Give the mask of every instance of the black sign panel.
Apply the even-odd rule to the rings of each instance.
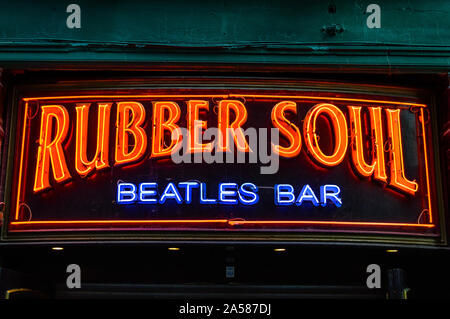
[[[25,94],[20,98],[16,115],[16,154],[12,169],[11,197],[8,220],[8,232],[59,231],[193,231],[211,230],[232,233],[254,231],[282,232],[313,231],[412,233],[419,235],[438,234],[438,218],[433,210],[432,175],[429,154],[431,150],[428,106],[412,98],[387,98],[380,95],[299,91],[232,89],[150,89],[122,91],[79,91]]]

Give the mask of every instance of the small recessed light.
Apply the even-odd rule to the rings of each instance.
[[[396,249],[389,249],[385,251],[388,253],[396,253],[399,251]]]
[[[283,252],[287,250],[284,248],[277,248],[273,250],[276,252]]]
[[[176,247],[169,247],[168,250],[171,251],[177,251],[181,249],[177,247]]]
[[[52,250],[57,251],[61,251],[65,249],[62,247],[52,247]]]

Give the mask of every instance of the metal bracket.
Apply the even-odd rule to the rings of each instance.
[[[345,30],[343,26],[339,24],[333,24],[329,25],[324,25],[321,30],[321,32],[325,33],[329,36],[334,36],[339,33],[341,33]]]

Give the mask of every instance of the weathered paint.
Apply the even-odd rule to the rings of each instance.
[[[447,69],[450,64],[450,2],[445,0],[426,1],[414,0],[390,1],[386,0],[320,1],[280,1],[258,0],[228,1],[186,1],[182,0],[166,1],[90,1],[84,0],[70,1],[31,1],[20,0],[0,2],[0,63],[31,61],[100,61],[123,62],[193,62],[286,64],[309,65],[317,64],[344,65],[399,66]],[[81,29],[67,29],[66,24],[66,6],[75,2],[81,6]],[[375,2],[381,6],[381,29],[369,29],[366,25],[366,6]],[[333,36],[321,31],[322,27],[334,24],[343,25],[344,31]],[[328,6],[332,3],[336,6],[336,13],[329,12]]]

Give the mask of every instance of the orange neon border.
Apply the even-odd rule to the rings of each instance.
[[[432,221],[432,212],[428,163],[426,149],[426,134],[423,113],[423,109],[428,106],[424,104],[391,101],[343,98],[282,95],[246,94],[190,95],[175,95],[93,95],[71,96],[38,97],[28,98],[21,98],[25,105],[19,173],[18,190],[16,200],[16,220],[18,219],[19,205],[21,186],[23,159],[28,105],[28,101],[49,100],[100,98],[108,98],[112,99],[123,98],[135,98],[180,97],[184,98],[191,97],[215,97],[219,98],[246,97],[276,98],[283,99],[301,99],[322,100],[345,101],[369,103],[376,103],[396,105],[413,106],[422,108],[420,120],[422,125],[424,148],[425,167],[427,183],[427,191],[428,205],[430,224],[424,224],[399,223],[379,222],[350,222],[328,221],[294,221],[272,220],[265,221],[261,220],[226,220],[228,219],[214,220],[209,219],[201,220],[75,220],[67,221],[63,220],[43,221],[17,221],[9,222],[9,225],[51,225],[82,224],[154,224],[197,223],[201,224],[210,223],[225,223],[232,226],[250,224],[263,224],[268,225],[272,224],[311,225],[331,225],[354,226],[379,226],[402,227],[415,227],[432,228],[436,226]]]
[[[425,166],[427,185],[427,197],[428,201],[429,219],[430,224],[434,223],[433,222],[433,218],[431,200],[431,196],[430,192],[431,188],[430,187],[429,174],[429,170],[427,157],[426,138],[425,122],[423,109],[421,109],[421,113],[420,120],[422,127],[422,132],[424,151]]]
[[[378,222],[347,222],[313,221],[268,220],[266,221],[257,220],[259,221],[224,219],[219,219],[215,220],[210,220],[85,220],[63,221],[27,221],[11,222],[10,225],[28,225],[32,224],[39,225],[49,225],[72,224],[169,224],[184,223],[197,223],[201,224],[208,223],[219,223],[231,225],[231,226],[249,224],[293,224],[291,225],[300,224],[335,225],[360,226],[386,226],[409,227],[418,227],[431,228],[435,226],[434,224],[422,224],[400,223]]]

